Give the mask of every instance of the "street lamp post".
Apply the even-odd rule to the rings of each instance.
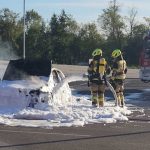
[[[25,28],[25,0],[23,2],[23,59],[25,59],[25,31],[26,33]]]

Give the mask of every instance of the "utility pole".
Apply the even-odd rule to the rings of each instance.
[[[25,0],[23,0],[23,33],[24,31],[23,36],[23,59],[25,59],[25,31],[26,33],[25,29],[26,31],[25,26]]]

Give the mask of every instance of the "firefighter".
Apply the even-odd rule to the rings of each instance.
[[[88,74],[89,84],[91,92],[91,95],[92,105],[98,107],[96,106],[100,106],[103,107],[104,105],[104,95],[106,84],[106,71],[108,67],[107,68],[107,63],[105,59],[105,58],[102,57],[102,50],[100,49],[95,49],[92,54],[93,58],[94,59],[89,60],[90,62],[89,61]],[[109,72],[108,70],[107,73]]]
[[[112,71],[112,75],[110,81],[110,82],[114,88],[116,92],[117,97],[117,101],[118,105],[123,107],[125,105],[124,100],[124,83],[126,76],[127,70],[127,66],[126,62],[123,57],[122,54],[121,50],[119,49],[117,49],[113,51],[111,55],[113,60],[112,61],[112,65],[111,69]]]

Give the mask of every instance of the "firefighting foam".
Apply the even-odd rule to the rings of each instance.
[[[66,126],[68,127],[73,126],[83,126],[90,123],[115,123],[119,121],[128,121],[127,115],[129,115],[133,112],[127,107],[122,108],[120,107],[114,107],[114,101],[107,101],[107,98],[105,103],[105,107],[96,108],[92,107],[89,94],[86,98],[85,95],[78,95],[72,91],[75,90],[69,88],[67,79],[65,80],[57,92],[52,96],[50,91],[48,96],[49,100],[42,101],[43,97],[36,103],[34,107],[28,107],[29,101],[29,97],[23,95],[27,95],[27,91],[23,93],[24,92],[19,93],[17,89],[28,87],[27,82],[23,81],[5,81],[1,82],[0,87],[0,97],[1,101],[0,106],[0,123],[12,126],[19,126],[38,127],[53,128],[51,127]],[[78,80],[78,78],[74,77],[71,77],[68,79],[71,83],[71,78],[74,80]],[[51,89],[55,85],[49,84],[47,88]],[[29,83],[31,88],[33,86]]]

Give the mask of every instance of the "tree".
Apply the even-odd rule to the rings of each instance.
[[[133,30],[134,28],[137,24],[136,20],[137,10],[135,8],[131,8],[133,9],[130,9],[129,14],[129,18],[127,15],[126,18],[127,22],[127,26],[129,26],[129,39],[131,39],[133,35]]]
[[[104,40],[100,34],[99,33],[95,24],[96,23],[88,23],[90,24],[85,24],[81,29],[79,33],[80,45],[79,57],[80,61],[84,62],[88,62],[88,59],[91,58],[92,51],[97,48],[100,48],[104,50],[103,47],[104,49]]]
[[[76,22],[75,22],[71,16],[66,14],[64,10],[63,9],[61,13],[58,17],[55,13],[52,17],[50,23],[51,42],[52,46],[52,53],[53,61],[57,63],[70,63],[72,60],[70,47],[74,39],[77,26]]]
[[[26,32],[26,58],[38,58],[42,56],[40,56],[42,52],[42,51],[39,50],[37,46],[38,45],[40,45],[38,44],[42,42],[39,39],[39,37],[41,33],[41,29],[43,29],[42,27],[43,21],[42,17],[36,12],[33,10],[29,11],[27,11],[26,14],[25,18]]]
[[[147,28],[150,29],[150,17],[144,17],[144,19],[147,25]]]
[[[21,26],[18,22],[19,15],[15,13],[7,8],[3,8],[5,9],[0,10],[0,36],[1,36],[3,41],[7,41],[11,46],[11,47],[15,49],[19,47],[18,46],[16,42],[16,40],[21,33]]]
[[[103,29],[108,41],[110,46],[109,48],[122,48],[123,46],[123,42],[124,38],[123,36],[123,32],[125,25],[123,21],[123,19],[119,13],[119,8],[120,8],[116,1],[117,0],[112,0],[111,2],[110,0],[110,4],[109,7],[103,10],[103,14],[98,17],[98,21],[102,29]]]
[[[37,51],[37,58],[45,59],[47,60],[51,60],[51,44],[50,37],[47,35],[49,35],[46,31],[46,26],[44,22],[43,22],[41,27],[40,28],[39,35],[38,33],[37,43],[35,47],[35,48]]]
[[[127,42],[127,46],[124,47],[126,53],[125,54],[127,61],[129,65],[133,65],[138,66],[139,62],[139,58],[141,50],[142,50],[143,44],[143,36],[146,30],[146,26],[144,24],[140,24],[133,27],[133,29],[132,38],[128,39]]]

